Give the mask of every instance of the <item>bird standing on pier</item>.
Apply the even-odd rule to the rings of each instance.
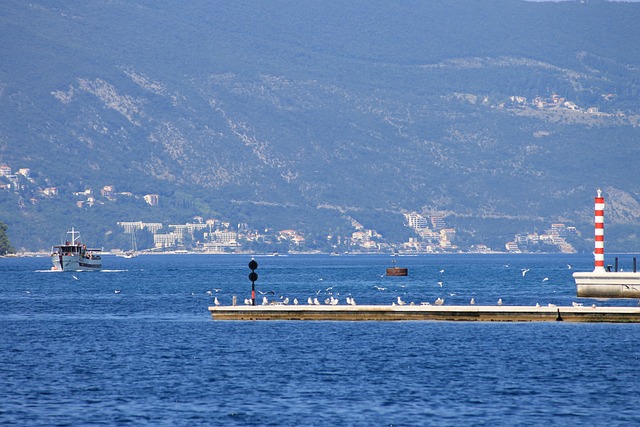
[[[502,299],[500,297],[497,303],[498,306],[501,306],[503,303]]]
[[[218,301],[217,297],[214,297],[214,305],[219,306],[220,304],[219,299]]]
[[[269,301],[268,303],[268,300],[266,296],[264,298],[263,296],[262,305],[268,305]]]
[[[471,298],[470,303],[470,305],[474,305],[475,303],[475,299],[473,298]]]
[[[435,304],[439,306],[443,305],[445,301],[444,299],[439,297],[435,300]]]
[[[400,307],[401,306],[405,305],[405,303],[401,298],[399,295],[397,298],[397,303]]]
[[[313,305],[314,303],[311,297],[308,297],[307,304],[309,305]]]

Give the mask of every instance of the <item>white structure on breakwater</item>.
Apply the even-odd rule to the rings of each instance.
[[[618,271],[617,260],[616,261],[615,271],[611,271],[611,267],[605,268],[604,257],[604,213],[605,205],[604,198],[601,190],[598,190],[595,200],[595,223],[594,246],[594,268],[593,272],[577,272],[573,274],[576,285],[578,297],[597,298],[640,298],[640,274],[636,269],[636,260],[634,257],[633,266],[633,272],[628,272]]]

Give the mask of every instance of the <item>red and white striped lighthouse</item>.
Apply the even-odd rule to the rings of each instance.
[[[599,188],[597,191],[597,197],[595,197],[595,245],[594,256],[595,262],[594,267],[594,272],[605,272],[604,263],[604,209],[605,205],[604,201],[604,197],[602,197],[602,192]]]

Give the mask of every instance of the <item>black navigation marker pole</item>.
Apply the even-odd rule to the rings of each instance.
[[[252,290],[251,294],[252,306],[256,306],[255,295],[255,281],[257,281],[258,277],[257,273],[254,271],[258,268],[258,264],[252,257],[252,259],[249,263],[248,267],[252,270],[249,276],[248,276],[252,283]]]

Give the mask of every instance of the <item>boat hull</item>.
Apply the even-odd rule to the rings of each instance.
[[[640,272],[577,272],[573,274],[576,285],[578,297],[593,298],[640,298]]]
[[[58,255],[54,254],[52,257],[53,270],[70,271],[93,271],[100,270],[102,266],[101,259],[95,259],[83,257],[76,255]]]
[[[406,268],[392,267],[386,269],[386,275],[389,276],[407,276],[408,274],[408,269]]]

